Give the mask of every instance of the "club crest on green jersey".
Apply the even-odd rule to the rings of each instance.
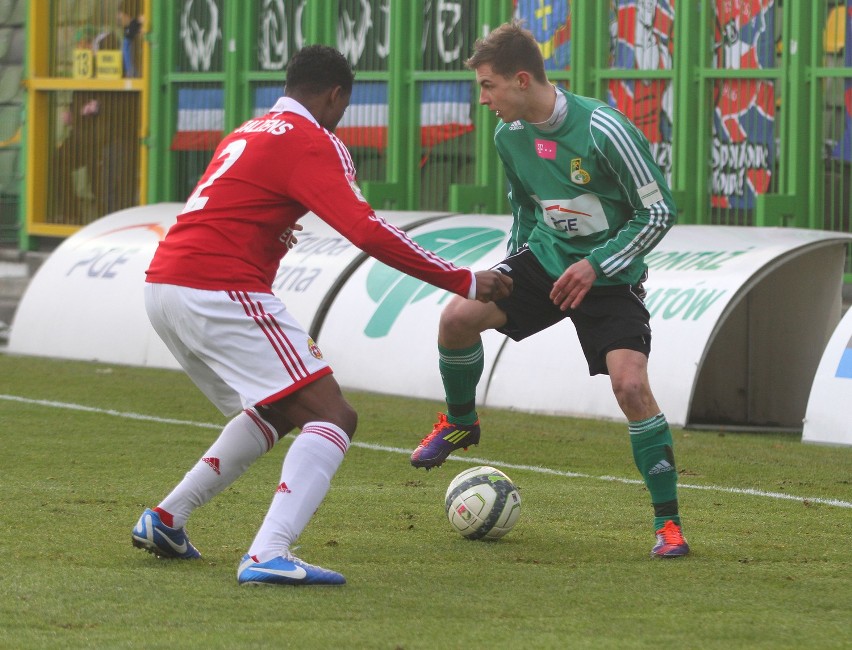
[[[590,182],[590,177],[589,173],[581,168],[581,158],[575,158],[571,160],[571,173],[570,177],[573,182],[577,184],[584,185]]]

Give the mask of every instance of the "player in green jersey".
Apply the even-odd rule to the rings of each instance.
[[[627,419],[634,459],[651,495],[657,541],[652,557],[677,557],[689,553],[678,510],[677,481],[671,430],[651,391],[647,370],[651,333],[642,284],[648,273],[643,259],[675,222],[676,210],[668,184],[652,156],[646,138],[624,115],[602,102],[567,92],[548,82],[540,49],[532,34],[514,22],[500,26],[475,44],[474,54],[466,63],[480,85],[480,101],[501,118],[493,137],[510,185],[509,198],[514,219],[507,258],[494,267],[513,277],[514,291],[509,298],[486,304],[454,299],[442,312],[438,333],[439,366],[446,392],[447,411],[410,457],[414,467],[439,467],[451,452],[479,442],[480,432],[474,393],[484,367],[481,332],[492,328],[518,341],[569,317],[573,321],[591,374],[609,374],[615,398]]]

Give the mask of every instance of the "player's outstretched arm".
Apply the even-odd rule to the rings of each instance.
[[[475,272],[476,290],[476,300],[485,303],[505,298],[509,296],[512,290],[512,278],[498,271],[487,270]]]

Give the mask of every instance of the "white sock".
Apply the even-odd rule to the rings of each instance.
[[[224,428],[220,436],[184,478],[157,507],[172,515],[172,526],[176,528],[183,527],[193,510],[206,503],[236,480],[258,458],[270,450],[278,440],[278,434],[272,426],[260,417],[254,409],[246,409],[230,421]]]
[[[308,422],[303,428],[290,447],[284,459],[280,482],[267,514],[249,550],[249,554],[257,558],[259,562],[265,562],[282,555],[286,555],[323,500],[330,486],[331,480],[340,465],[349,446],[349,439],[345,432],[334,424],[323,422]]]

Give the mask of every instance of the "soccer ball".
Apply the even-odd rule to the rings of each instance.
[[[519,518],[521,509],[521,497],[516,487],[505,473],[493,467],[487,466],[478,466],[463,471],[454,478],[448,487],[445,497],[445,508],[451,527],[467,539],[475,540],[479,539],[494,540],[501,538],[513,528]]]

